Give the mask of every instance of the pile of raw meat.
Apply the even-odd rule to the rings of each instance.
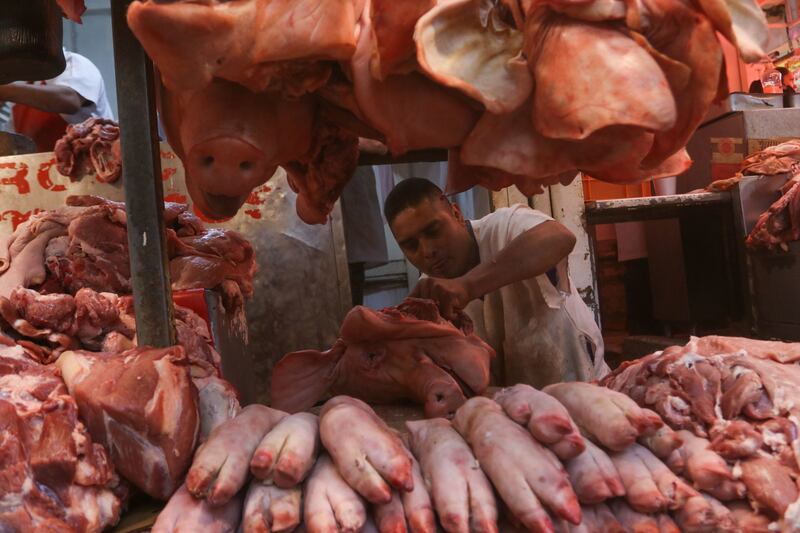
[[[800,139],[794,139],[775,146],[770,146],[747,157],[743,162],[741,166],[740,173],[744,175],[773,175],[785,173],[793,171],[800,161]]]
[[[286,355],[273,367],[270,394],[273,407],[292,413],[308,409],[329,395],[346,394],[374,404],[389,403],[408,400],[421,404],[429,417],[451,416],[469,397],[483,393],[489,385],[491,361],[495,355],[494,350],[473,333],[471,320],[462,312],[453,323],[441,317],[437,305],[431,300],[407,298],[398,306],[377,311],[361,306],[354,307],[344,318],[337,343],[329,351],[304,350]]]
[[[26,349],[0,337],[0,473],[0,530],[14,532],[53,531],[100,531],[117,522],[127,490],[116,475],[106,448],[94,440],[78,417],[78,408],[54,368],[41,365],[29,358]]]
[[[513,0],[366,0],[277,2],[262,0],[232,1],[144,0],[130,4],[127,22],[162,74],[160,109],[168,140],[186,166],[187,186],[196,205],[210,216],[232,216],[245,201],[250,190],[269,179],[281,165],[298,195],[297,213],[307,223],[323,223],[359,160],[359,138],[378,140],[395,156],[415,149],[449,149],[449,190],[460,191],[479,184],[496,190],[514,184],[527,195],[539,193],[545,185],[571,182],[579,170],[610,182],[630,182],[682,173],[691,163],[683,148],[715,99],[728,94],[723,55],[717,32],[733,43],[747,62],[761,59],[767,36],[766,19],[754,0],[589,0],[584,2]]]
[[[119,134],[119,128],[116,122],[109,119],[91,118],[81,123],[68,126],[65,135],[57,141],[54,150],[58,170],[62,175],[69,176],[73,182],[79,177],[88,174],[94,174],[97,180],[102,183],[113,183],[120,177],[122,168]]]
[[[95,352],[82,350],[63,350],[53,364],[44,364],[42,347],[28,339],[15,340],[0,334],[0,472],[0,531],[56,531],[99,532],[116,523],[131,486],[155,498],[166,500],[175,492],[189,466],[196,447],[217,426],[240,412],[236,390],[220,377],[215,362],[219,357],[210,344],[204,322],[186,309],[181,345],[163,349],[140,347],[122,351]],[[115,295],[80,292],[72,302],[67,295],[40,296],[21,288],[3,306],[12,305],[24,318],[16,319],[17,334],[36,323],[50,322],[51,339],[65,337],[77,342],[85,332],[109,328],[121,334],[125,328],[113,329],[120,320],[135,326],[129,317],[108,320],[119,300]],[[88,337],[92,344],[98,337]]]
[[[136,327],[132,296],[120,296],[107,292],[100,293],[88,288],[81,288],[74,296],[67,294],[41,294],[31,289],[19,287],[12,291],[9,297],[0,296],[0,333],[26,348],[30,356],[40,363],[47,364],[54,362],[65,350],[80,349],[107,352],[121,352],[136,346]],[[206,322],[190,309],[175,305],[175,325],[177,341],[196,357],[218,369],[220,364],[220,355],[214,350]]]
[[[786,182],[780,189],[781,197],[770,206],[768,210],[760,215],[756,224],[746,240],[746,245],[750,248],[764,248],[770,250],[789,250],[788,243],[800,240],[800,173],[796,173],[793,177]]]
[[[31,288],[43,293],[77,294],[82,287],[122,295],[131,295],[130,272],[125,208],[124,204],[93,196],[69,196],[65,207],[35,214],[17,228],[10,237],[0,240],[0,296],[8,297],[16,287]],[[166,203],[164,214],[172,289],[221,288],[227,309],[238,309],[253,292],[252,279],[256,268],[253,249],[248,241],[233,231],[208,228],[182,204]]]
[[[746,531],[800,531],[800,503],[797,481],[800,471],[797,454],[800,449],[797,424],[800,399],[800,344],[722,337],[693,338],[685,347],[674,347],[625,364],[602,381],[606,386],[626,394],[641,406],[656,411],[668,425],[650,440],[653,452],[667,464],[671,470],[682,475],[697,489],[722,501],[735,517],[747,516],[747,522],[739,525]],[[773,520],[776,525],[766,529]]]
[[[702,454],[672,432],[655,412],[641,408],[625,395],[597,385],[573,382],[551,385],[540,391],[523,384],[499,391],[492,398],[476,397],[461,405],[452,421],[436,418],[406,422],[401,434],[389,428],[366,403],[348,396],[337,396],[325,403],[318,417],[309,413],[288,414],[265,406],[250,406],[216,429],[198,450],[184,484],[157,519],[154,533],[188,531],[215,520],[221,531],[306,531],[310,532],[359,531],[434,533],[440,528],[450,533],[531,531],[538,532],[597,532],[760,531],[769,524],[744,504],[729,509],[718,498],[729,499],[722,489],[740,490],[741,483],[724,479],[713,496],[672,472],[661,457],[666,452],[687,453],[687,464],[709,469]]]
[[[753,249],[781,250],[788,251],[788,243],[800,240],[800,166],[800,140],[794,139],[775,146],[771,146],[750,155],[742,163],[739,172],[733,177],[715,181],[705,188],[704,191],[715,192],[730,190],[746,175],[775,175],[791,173],[791,177],[780,189],[781,196],[762,214],[746,239],[747,247]]]

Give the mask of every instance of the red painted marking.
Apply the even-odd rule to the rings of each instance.
[[[55,192],[61,192],[66,190],[66,187],[62,184],[54,184],[51,178],[51,171],[56,163],[56,159],[54,158],[42,163],[37,172],[37,180],[39,184],[43,189]]]
[[[259,205],[263,204],[263,201],[259,199],[257,192],[258,191],[252,191],[249,195],[245,203],[251,205]]]
[[[176,174],[177,170],[176,168],[164,168],[166,169],[162,169],[162,181],[166,181]]]
[[[0,213],[0,220],[6,220],[10,219],[12,223],[12,229],[16,230],[19,225],[28,220],[29,220],[32,215],[42,212],[42,209],[36,208],[31,211],[23,212],[12,210],[8,210]]]
[[[28,172],[28,165],[21,162],[17,163],[11,162],[0,163],[0,169],[8,169],[17,171],[13,176],[0,178],[0,185],[13,185],[17,187],[17,192],[20,194],[26,194],[30,193],[30,186],[26,179]]]
[[[222,223],[227,221],[231,219],[232,217],[221,219],[217,219],[211,218],[204,214],[198,208],[195,204],[192,208],[195,215],[203,221],[209,223]]]
[[[177,193],[173,193],[165,196],[164,200],[170,202],[185,204],[187,204],[187,196]]]
[[[255,219],[260,219],[262,218],[262,214],[260,210],[256,209],[253,209],[249,210],[245,210],[244,213]]]

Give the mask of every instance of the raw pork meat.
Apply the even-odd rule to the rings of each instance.
[[[308,224],[325,224],[343,189],[357,168],[359,152],[359,141],[357,135],[347,130],[323,121],[315,124],[311,146],[306,154],[294,161],[284,164],[289,184],[298,195],[296,203],[296,210],[299,217]]]
[[[428,490],[422,476],[419,464],[409,452],[412,463],[412,475],[414,487],[411,491],[392,492],[392,497],[389,503],[373,505],[373,514],[378,530],[384,532],[437,533],[436,519]]]
[[[533,88],[533,80],[523,53],[523,33],[511,23],[505,22],[502,18],[503,5],[498,3],[485,2],[480,6],[473,0],[459,0],[451,2],[441,2],[419,19],[414,37],[417,43],[417,55],[422,71],[442,85],[455,88],[481,103],[492,113],[514,112],[528,98]]]
[[[374,78],[370,64],[378,52],[372,29],[372,2],[368,0],[359,22],[359,38],[356,51],[349,66],[352,73],[352,88],[357,109],[367,124],[381,133],[391,153],[397,155],[416,149],[456,147],[464,141],[479,115],[471,101],[454,90],[442,86],[417,71],[391,75],[382,80]]]
[[[9,296],[12,290],[19,286],[39,289],[43,292],[75,294],[84,287],[100,292],[111,292],[122,295],[131,293],[125,205],[94,196],[69,196],[65,207],[36,214],[19,226],[6,242],[0,242],[0,296]],[[186,205],[166,202],[164,213],[173,289],[208,288],[222,288],[226,306],[232,309],[242,306],[244,298],[251,296],[253,291],[252,281],[256,266],[253,250],[248,241],[235,232],[217,229],[206,229],[200,220],[189,212]]]
[[[495,352],[476,336],[466,315],[460,317],[460,327],[442,318],[434,301],[407,299],[400,306],[377,311],[359,306],[351,310],[343,321],[338,342],[327,353],[309,350],[288,354],[275,365],[272,375],[271,394],[273,406],[291,412],[309,408],[328,394],[349,394],[370,402],[381,403],[410,399],[424,405],[426,416],[449,416],[464,402],[465,396],[482,393],[488,387],[490,362]]]
[[[683,441],[677,433],[672,430],[669,426],[664,425],[651,435],[640,437],[639,442],[650,450],[658,458],[665,460],[671,456],[674,451],[681,447]]]
[[[120,297],[112,293],[100,293],[88,288],[79,289],[74,297],[68,294],[41,294],[31,289],[17,288],[12,291],[8,298],[0,296],[0,328],[9,334],[24,340],[31,346],[35,343],[41,356],[39,363],[52,363],[64,349],[82,348],[94,351],[119,352],[136,346],[136,328],[132,297]],[[175,324],[178,343],[183,346],[193,364],[202,366],[206,364],[211,366],[211,373],[218,378],[220,361],[220,356],[214,349],[206,322],[189,309],[175,305]],[[206,377],[210,372],[198,367],[196,377]]]
[[[302,519],[301,502],[301,491],[299,487],[288,489],[284,489],[254,480],[250,485],[245,499],[241,529],[242,533],[276,533],[293,531],[299,524]]]
[[[595,385],[578,382],[555,384],[545,387],[544,392],[554,397],[564,405],[577,425],[588,436],[611,450],[622,451],[635,442],[638,437],[652,433],[663,425],[663,421],[654,412],[638,407],[636,403],[626,396]]]
[[[627,505],[624,500],[618,499],[610,502],[610,508],[619,522],[624,528],[626,532],[647,533],[660,533],[657,517],[637,512]]]
[[[586,448],[580,455],[567,461],[565,465],[572,485],[580,502],[584,504],[597,504],[614,497],[626,496],[625,486],[614,464],[605,452],[590,441],[586,441]]]
[[[746,490],[744,484],[734,481],[733,473],[723,458],[711,450],[711,443],[707,440],[696,436],[689,431],[683,430],[678,432],[680,437],[683,441],[683,445],[680,449],[685,461],[685,476],[692,481],[695,487],[723,501],[741,499],[745,494]]]
[[[610,457],[619,474],[625,488],[625,497],[629,504],[638,511],[648,513],[679,509],[692,497],[699,494],[677,477],[656,457],[644,447],[634,443],[624,451],[612,453]]]
[[[192,363],[191,374],[192,380],[198,391],[198,408],[200,419],[200,430],[198,440],[200,444],[206,441],[211,432],[218,426],[235,417],[241,410],[238,392],[230,383],[219,377],[217,369],[207,364],[201,366],[195,359]]]
[[[634,127],[652,131],[660,131],[674,126],[677,114],[675,100],[665,75],[656,61],[646,50],[623,32],[613,27],[588,23],[567,17],[549,15],[540,21],[533,17],[529,19],[525,34],[533,36],[525,46],[536,84],[532,118],[537,130],[546,137],[557,139],[584,139],[602,128],[615,125]],[[564,76],[572,82],[565,84],[563,76],[552,76],[552,72],[564,68],[570,69]],[[604,72],[603,76],[580,75],[593,69]],[[622,95],[617,89],[622,86],[631,88]]]
[[[698,354],[706,356],[711,356],[719,354],[732,354],[743,350],[749,356],[764,359],[768,359],[782,363],[792,363],[800,360],[800,343],[752,339],[737,337],[716,336],[712,335],[698,338],[693,337],[686,347]]]
[[[319,422],[318,417],[309,413],[298,413],[284,417],[265,435],[254,452],[250,464],[250,469],[255,477],[283,488],[291,488],[302,482],[313,466],[319,451]]]
[[[308,533],[327,533],[331,532],[356,533],[362,530],[367,518],[367,512],[363,501],[359,496],[342,477],[329,456],[323,452],[319,457],[305,485],[304,500],[304,523]]]
[[[728,423],[715,426],[711,428],[709,434],[711,438],[711,449],[725,459],[731,461],[739,459],[743,459],[754,455],[760,450],[763,445],[763,437],[751,424],[743,420],[735,420]]]
[[[534,437],[541,443],[552,450],[561,460],[567,460],[577,456],[585,450],[585,443],[565,407],[553,397],[528,385],[520,384],[500,391],[494,395],[494,400],[501,405],[508,416],[519,424],[526,426]]]
[[[415,68],[416,48],[414,37],[414,32],[418,19],[436,4],[436,0],[407,0],[403,2],[397,2],[393,0],[372,0],[372,27],[377,45],[377,49],[370,66],[372,75],[377,79],[382,80],[392,73],[405,73]]]
[[[159,103],[166,134],[171,146],[185,164],[187,188],[195,204],[205,215],[220,219],[228,218],[236,214],[247,198],[251,190],[269,180],[277,170],[277,166],[302,157],[310,150],[315,113],[315,102],[308,97],[286,99],[276,93],[254,93],[242,86],[228,81],[216,79],[209,84],[195,90],[173,90],[161,88]]]
[[[166,506],[161,512],[152,528],[151,533],[191,533],[195,532],[212,533],[236,533],[242,516],[242,498],[238,496],[228,501],[225,505],[218,507],[212,507],[207,501],[194,498],[187,489],[185,483],[172,496]]]
[[[270,431],[287,414],[262,405],[253,404],[246,407],[235,417],[225,422],[213,430],[206,441],[197,451],[186,478],[186,484],[189,491],[194,497],[207,499],[212,506],[220,506],[226,504],[247,482],[250,472],[250,462],[257,447],[266,433]]]
[[[779,517],[783,516],[789,506],[798,499],[798,489],[793,477],[795,473],[771,457],[754,457],[741,462],[741,477],[744,484],[747,488],[747,496],[761,508],[770,511]]]
[[[800,162],[800,139],[794,139],[775,146],[770,146],[764,149],[754,153],[745,158],[740,167],[740,173],[746,175],[774,175],[789,172]]]
[[[746,245],[751,249],[765,248],[769,250],[781,249],[788,252],[788,243],[800,240],[800,175],[794,175],[781,189],[781,196],[776,202],[772,204],[766,212],[762,213],[746,240]]]
[[[326,129],[340,129],[384,143],[394,156],[416,149],[447,148],[460,172],[452,172],[451,191],[481,184],[496,190],[515,183],[525,194],[541,193],[544,186],[573,180],[579,169],[601,179],[619,183],[676,175],[692,164],[683,147],[705,115],[713,99],[727,91],[719,31],[750,61],[762,58],[768,35],[765,16],[754,0],[646,0],[634,4],[613,0],[583,2],[494,0],[407,0],[399,3],[382,0],[201,2],[147,0],[130,5],[128,23],[160,70],[163,83],[162,110],[171,143],[183,145],[190,191],[196,203],[216,216],[231,216],[240,206],[255,174],[262,183],[279,164],[293,176],[301,219],[322,224],[348,178],[355,142],[339,143],[295,155],[275,133],[309,132],[310,120],[259,122],[261,129],[270,131],[253,144],[224,123],[243,124],[240,112],[209,122],[225,130],[223,143],[210,137],[193,158],[182,122],[203,123],[206,114],[227,111],[221,99],[191,114],[185,103],[217,84],[234,84],[249,92],[242,107],[258,110],[278,100],[288,107],[304,99],[320,107],[336,108],[323,122]],[[328,164],[309,170],[302,168],[325,152]]]
[[[188,359],[180,346],[164,349],[138,348],[117,354],[97,354],[81,351],[68,351],[63,353],[56,363],[71,395],[75,400],[93,438],[108,448],[112,460],[122,476],[153,498],[167,500],[176,489],[191,460],[199,431],[197,392],[191,382]]]
[[[794,480],[798,474],[796,424],[800,371],[795,364],[783,364],[777,361],[795,361],[797,349],[794,344],[725,337],[710,337],[691,340],[686,346],[670,348],[624,365],[603,380],[606,385],[628,394],[643,406],[650,406],[659,411],[673,428],[687,430],[678,432],[685,444],[668,459],[671,468],[676,452],[685,466],[685,473],[698,487],[723,500],[745,497],[759,510],[783,521],[783,528],[790,529],[797,523],[794,513],[799,494]],[[680,526],[693,530],[727,530],[730,518],[713,499],[700,500],[691,498],[677,516]],[[757,531],[762,527],[765,518],[747,509],[737,508],[732,517],[740,516]]]
[[[54,150],[58,170],[62,175],[69,176],[72,181],[87,173],[93,173],[96,177],[97,181],[103,183],[114,183],[122,173],[121,156],[118,125],[114,120],[99,118],[91,118],[81,123],[68,126],[65,135],[57,141]]]
[[[468,445],[447,420],[439,418],[435,419],[405,422],[410,434],[411,449],[420,462],[423,477],[433,500],[435,508],[442,526],[448,533],[494,533],[498,532],[497,519],[498,513],[492,487]]]
[[[384,421],[380,419],[368,405],[357,399],[345,396],[338,396],[325,403],[320,414],[320,439],[335,463],[339,471],[348,484],[368,501],[374,504],[387,504],[391,500],[392,488],[399,491],[409,492],[414,489],[411,457],[398,436],[390,430]]]
[[[355,50],[355,25],[362,3],[351,0],[339,0],[321,3],[317,0],[279,0],[267,2],[247,0],[233,4],[222,2],[199,3],[182,1],[164,3],[156,0],[133,3],[128,12],[128,24],[149,55],[160,69],[164,81],[169,88],[200,89],[217,77],[243,84],[255,93],[283,83],[281,66],[291,62],[315,63],[321,60],[348,60]],[[290,68],[286,74],[297,76],[304,74]],[[310,68],[308,73],[314,78],[316,69]]]
[[[57,531],[100,532],[116,523],[120,515],[122,499],[127,491],[120,484],[105,448],[94,441],[78,417],[78,408],[52,367],[39,365],[19,346],[0,347],[0,473],[0,502],[0,531]]]
[[[570,533],[626,533],[626,530],[610,510],[605,504],[597,504],[599,505],[585,506],[582,507],[582,522],[580,526],[568,525]],[[670,533],[664,530],[660,533]]]
[[[524,429],[507,417],[497,403],[487,398],[478,397],[468,400],[457,412],[453,422],[454,427],[470,445],[483,470],[492,481],[499,494],[517,520],[530,529],[548,531],[552,529],[552,522],[543,505],[557,516],[575,524],[581,523],[580,505],[568,479],[567,472],[554,454],[542,446]]]

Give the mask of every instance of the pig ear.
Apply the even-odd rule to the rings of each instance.
[[[339,362],[347,347],[341,342],[337,342],[336,346],[325,352],[306,350],[287,354],[273,367],[271,382],[271,404],[273,408],[293,413],[309,409],[325,396],[336,379]]]

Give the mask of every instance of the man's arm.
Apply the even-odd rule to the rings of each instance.
[[[46,112],[66,114],[73,114],[79,111],[84,99],[74,90],[68,87],[59,85],[46,85],[30,84],[19,82],[4,85],[0,85],[0,101],[8,101],[30,106]]]
[[[512,283],[533,278],[550,270],[569,254],[575,246],[576,238],[567,228],[555,221],[547,221],[526,231],[515,238],[490,262],[483,262],[461,277],[453,279],[425,278],[420,281],[412,292],[411,296],[436,300],[444,317],[452,319],[456,309],[462,309],[471,301]]]

